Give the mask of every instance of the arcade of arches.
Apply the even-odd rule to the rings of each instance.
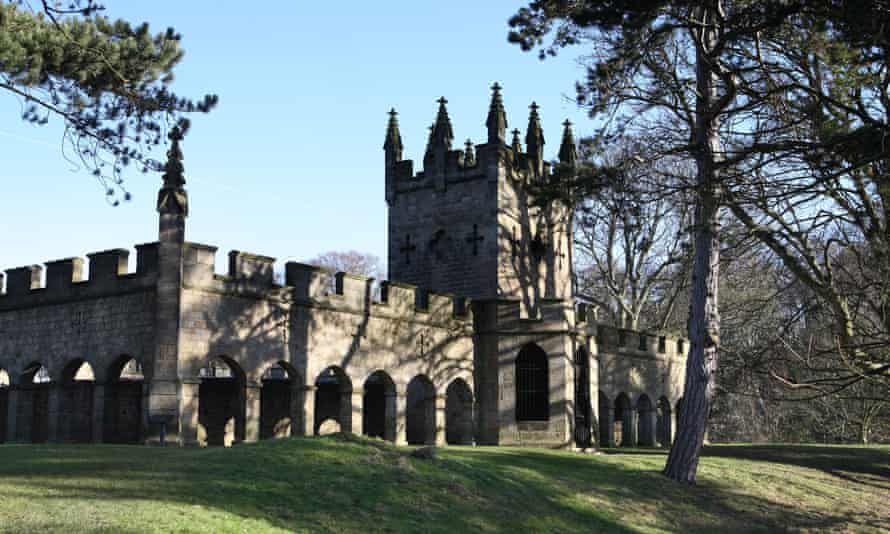
[[[307,387],[298,372],[285,362],[278,362],[262,372],[260,384],[250,385],[243,370],[231,358],[220,356],[209,359],[199,372],[197,421],[199,445],[226,446],[254,439],[269,439],[296,435],[353,432],[393,442],[413,444],[473,444],[475,431],[474,394],[469,382],[459,377],[449,381],[443,395],[426,375],[420,374],[401,386],[384,370],[373,371],[356,388],[351,377],[339,366],[328,367]],[[130,356],[120,356],[107,370],[105,383],[98,383],[92,365],[84,359],[71,360],[55,379],[39,361],[29,364],[15,382],[6,370],[0,369],[0,441],[140,443],[144,440],[146,387],[141,363]],[[611,398],[601,390],[598,395],[597,443],[601,446],[669,446],[675,435],[682,399],[673,405],[665,396],[653,401],[645,392],[634,397],[622,392]],[[521,348],[515,362],[517,382],[517,420],[546,421],[549,409],[547,354],[537,345],[529,344]],[[593,441],[589,424],[596,419],[583,395],[589,384],[581,379],[576,384],[576,398],[581,408],[576,415],[576,443],[588,447]],[[588,374],[585,352],[574,358],[578,377]],[[305,421],[304,404],[312,405],[311,421]],[[16,395],[13,414],[10,410],[9,396]]]

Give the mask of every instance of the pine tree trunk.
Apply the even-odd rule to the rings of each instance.
[[[679,431],[672,447],[663,474],[672,479],[691,484],[695,482],[698,464],[704,441],[707,423],[714,398],[720,321],[718,312],[719,238],[719,204],[716,163],[719,146],[717,111],[714,107],[716,96],[716,82],[708,55],[716,40],[713,15],[707,7],[700,10],[703,23],[696,55],[697,86],[698,94],[694,137],[697,143],[697,192],[694,235],[694,251],[690,311],[688,326],[690,345],[686,368],[684,400],[680,414]]]

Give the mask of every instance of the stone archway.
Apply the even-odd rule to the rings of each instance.
[[[51,384],[50,374],[47,368],[38,362],[26,366],[19,380],[16,429],[19,440],[35,443],[42,443],[48,441],[49,421],[49,391]]]
[[[95,392],[95,376],[92,366],[86,361],[82,359],[77,359],[68,363],[62,373],[59,390],[57,429],[57,439],[64,442],[87,443],[93,441],[94,398]]]
[[[627,394],[622,392],[618,396],[615,401],[614,408],[614,423],[613,438],[616,446],[625,447],[631,447],[636,446],[634,416],[634,410],[633,405]]]
[[[436,390],[430,379],[423,375],[417,375],[408,383],[406,399],[407,403],[406,410],[406,436],[408,444],[415,445],[435,445],[436,433]]]
[[[331,366],[320,373],[315,382],[316,389],[315,394],[315,414],[314,431],[316,435],[339,431],[340,432],[351,432],[352,426],[352,401],[351,397],[353,389],[351,381],[343,369],[337,366]]]
[[[293,407],[294,388],[296,373],[286,362],[279,362],[265,370],[262,376],[262,386],[260,396],[260,439],[270,439],[287,437],[294,434]]]
[[[445,408],[446,418],[445,425],[446,443],[458,445],[472,445],[474,440],[474,407],[473,394],[468,384],[462,378],[456,378],[449,385],[446,391],[446,404]]]
[[[245,419],[246,409],[245,386],[245,376],[242,369],[231,358],[220,356],[211,359],[205,367],[200,370],[198,418],[198,443],[203,446],[230,446],[245,440]]]
[[[394,442],[396,438],[396,400],[397,396],[395,384],[391,377],[383,371],[379,370],[371,374],[366,380],[363,386],[362,407],[362,430],[364,435],[381,438],[385,440]]]
[[[104,419],[103,424],[103,441],[107,443],[128,444],[134,444],[141,443],[143,439],[143,401],[144,377],[142,365],[138,360],[129,356],[121,356],[108,369],[108,382],[105,387]]]

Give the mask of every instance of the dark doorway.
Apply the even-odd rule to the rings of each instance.
[[[6,442],[7,438],[6,434],[7,430],[8,404],[8,395],[10,384],[8,373],[4,370],[0,368],[0,443]]]
[[[293,423],[291,414],[293,381],[292,374],[283,364],[279,363],[269,369],[263,374],[261,394],[261,416],[260,439],[271,439],[292,436]]]
[[[446,439],[447,444],[466,445],[473,445],[474,431],[473,415],[474,409],[472,391],[466,382],[460,377],[451,382],[446,391],[446,419],[445,423]]]
[[[395,441],[396,429],[396,392],[394,383],[389,375],[382,371],[376,371],[369,376],[364,385],[362,416],[362,428],[365,435],[372,437],[376,437],[390,441]]]
[[[60,385],[58,405],[58,439],[63,442],[86,443],[93,441],[93,409],[95,382],[93,369],[85,360],[74,360],[67,365],[63,372]]]
[[[342,432],[350,432],[351,428],[352,406],[351,407],[352,383],[341,367],[332,366],[324,370],[316,379],[315,406],[315,419],[314,430],[316,435],[337,431]]]
[[[590,394],[590,369],[589,356],[586,350],[582,348],[577,351],[575,357],[575,445],[580,448],[589,448],[592,444],[592,410]]]
[[[614,438],[612,434],[613,429],[614,419],[611,402],[608,396],[600,390],[598,394],[599,433],[599,447],[612,447],[615,445]]]
[[[105,398],[103,440],[107,443],[126,444],[136,444],[142,442],[143,414],[143,394],[144,378],[142,366],[136,359],[124,356],[114,363],[109,370],[109,382],[106,387]]]
[[[211,360],[209,364],[200,371],[199,401],[199,443],[206,446],[229,446],[243,441],[245,434],[245,386],[243,373],[238,365],[228,358],[218,357]],[[200,432],[203,428],[203,437]]]
[[[515,363],[516,387],[516,420],[520,422],[525,421],[549,421],[549,382],[548,361],[546,353],[536,344],[529,344],[522,348]]]
[[[620,393],[616,399],[614,407],[614,423],[613,438],[616,446],[625,447],[632,447],[636,445],[634,436],[635,432],[634,423],[634,412],[633,405],[628,396],[624,393]]]
[[[33,443],[45,443],[48,438],[48,413],[50,378],[48,370],[38,362],[28,366],[23,373],[19,382],[17,409],[17,433],[23,441],[29,441]]]
[[[672,442],[672,424],[673,422],[671,404],[665,397],[661,397],[658,402],[657,408],[656,437],[657,442],[663,447],[670,447]]]
[[[425,375],[418,375],[409,382],[407,389],[407,396],[406,417],[407,421],[406,436],[408,443],[412,445],[435,445],[436,433],[436,411],[435,407],[436,397],[435,387]]]

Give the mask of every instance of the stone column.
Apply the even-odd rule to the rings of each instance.
[[[183,381],[180,385],[179,407],[178,411],[179,417],[178,425],[174,422],[168,425],[167,431],[171,431],[171,427],[178,427],[178,437],[180,445],[189,445],[194,446],[199,444],[198,430],[199,400],[199,395],[200,381],[196,380]],[[172,436],[169,433],[167,436],[168,444],[171,437],[175,438],[176,434]]]
[[[302,386],[301,391],[300,420],[300,426],[299,430],[301,435],[306,436],[311,436],[315,435],[315,402],[316,386]]]
[[[105,384],[95,383],[93,387],[93,400],[92,427],[92,441],[95,443],[103,443],[104,427],[105,399]]]
[[[305,429],[303,422],[303,386],[293,381],[290,385],[290,398],[289,415],[291,423],[290,426],[290,436],[299,436],[304,435]]]
[[[351,394],[351,432],[356,435],[363,435],[363,392],[362,388],[355,388]]]
[[[436,395],[435,400],[435,415],[434,419],[435,429],[435,435],[434,444],[437,446],[444,446],[446,443],[446,434],[445,430],[446,418],[446,399],[445,395]]]
[[[47,419],[47,440],[50,442],[55,442],[59,440],[60,414],[60,397],[61,393],[59,384],[53,382],[49,384],[48,396]]]
[[[398,431],[398,405],[399,401],[397,392],[385,392],[384,435],[384,440],[392,442],[396,442]]]
[[[255,442],[259,441],[261,420],[261,385],[249,381],[245,386],[244,396],[245,398],[245,421],[244,442]]]
[[[17,434],[18,399],[19,392],[17,387],[12,386],[8,388],[7,399],[6,441],[9,442],[19,441]]]
[[[395,405],[396,419],[395,444],[402,446],[407,445],[407,405],[406,386],[397,383],[396,401]]]

